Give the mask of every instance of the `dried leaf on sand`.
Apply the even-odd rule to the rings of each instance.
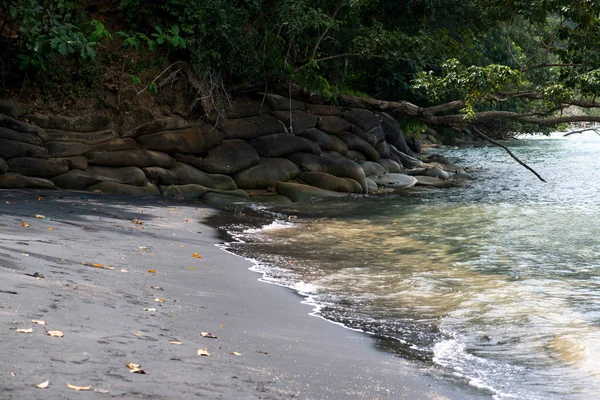
[[[41,325],[46,325],[47,323],[47,322],[42,320],[38,320],[32,319],[31,321],[36,324]]]
[[[20,333],[24,333],[29,334],[33,332],[33,329],[31,328],[17,328],[16,331]]]
[[[201,337],[212,338],[216,339],[218,337],[213,334],[209,332],[201,332],[200,335]]]
[[[91,385],[85,386],[79,386],[71,385],[71,384],[67,382],[67,387],[70,389],[77,391],[86,391],[90,390],[92,386]]]
[[[198,349],[197,354],[200,356],[211,356],[211,354],[206,350],[208,349]]]
[[[39,384],[35,385],[37,388],[44,389],[48,387],[50,383],[50,381],[48,380],[45,381]]]
[[[49,330],[51,331],[46,331],[46,334],[52,337],[60,337],[60,338],[64,337],[64,333],[58,330]]]

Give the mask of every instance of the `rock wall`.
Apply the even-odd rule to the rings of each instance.
[[[188,198],[201,198],[209,193],[245,198],[265,190],[278,193],[280,201],[301,201],[313,197],[341,196],[375,191],[382,187],[401,189],[418,184],[447,187],[449,175],[436,164],[424,164],[414,156],[421,149],[418,143],[406,139],[395,120],[387,114],[325,105],[309,104],[268,93],[261,103],[245,99],[234,101],[218,127],[177,117],[162,118],[118,134],[111,119],[105,116],[92,116],[71,118],[30,114],[22,118],[25,122],[0,114],[0,189],[17,188],[59,188],[134,195],[158,195]]]

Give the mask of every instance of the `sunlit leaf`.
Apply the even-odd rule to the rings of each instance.
[[[123,273],[127,273],[129,272],[125,269],[121,269],[121,272]]]
[[[50,383],[50,381],[48,380],[45,381],[39,384],[35,385],[35,387],[42,389],[44,389],[48,387]]]
[[[176,345],[180,345],[183,343],[178,341],[177,341],[174,341],[170,342],[171,344]]]
[[[33,332],[33,329],[31,328],[17,328],[16,330],[17,332],[29,334]]]
[[[35,217],[36,218],[40,219],[44,219],[47,218],[43,215],[36,214]]]
[[[71,384],[67,382],[67,384],[68,388],[77,391],[86,391],[90,390],[92,386],[91,385],[85,386],[79,386],[71,385]]]
[[[240,356],[243,354],[234,351],[229,353],[229,354],[236,356]]]
[[[162,290],[160,291],[164,290],[160,287],[158,286],[151,286],[152,289],[157,290]]]
[[[41,201],[45,200],[45,197],[41,195],[38,195],[38,200]]]
[[[22,256],[28,257],[31,256],[27,253],[21,253]]]
[[[42,320],[38,320],[32,319],[34,320],[30,320],[34,323],[40,325],[46,325],[47,323],[47,322]]]
[[[158,297],[154,299],[154,301],[160,303],[164,303],[164,299],[160,298],[159,299]]]
[[[21,224],[22,227],[28,227],[30,226],[27,222],[23,221]]]
[[[145,246],[141,246],[138,248],[144,251],[147,250],[147,247]]]
[[[48,228],[48,231],[53,231],[53,228]]]
[[[212,334],[213,333],[205,332],[201,332],[200,335],[201,337],[212,338],[216,339],[218,337]]]
[[[179,248],[183,248],[186,246],[183,245],[179,245]]]
[[[148,272],[151,273],[157,273],[157,270],[151,269],[149,269]]]
[[[133,333],[133,335],[137,337],[143,336],[143,333],[139,332]]]
[[[57,337],[62,338],[64,335],[64,333],[58,330],[52,330],[50,331],[46,331],[46,334],[52,337]]]
[[[151,312],[155,312],[157,311],[156,308],[146,308],[143,310]]]
[[[208,349],[198,349],[197,354],[200,356],[211,356],[211,354],[206,350]]]
[[[188,268],[192,271],[193,271],[196,269],[193,267]]]
[[[200,259],[203,257],[201,256],[196,252],[194,254],[193,252],[193,257],[199,259]]]

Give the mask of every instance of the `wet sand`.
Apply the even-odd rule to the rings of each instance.
[[[142,199],[86,193],[23,190],[0,192],[0,399],[72,399],[79,398],[162,399],[449,399],[482,398],[471,390],[437,379],[410,363],[376,349],[372,338],[309,315],[311,309],[291,290],[257,281],[261,276],[249,270],[250,262],[215,247],[219,240],[214,230],[201,222],[217,211],[201,205],[157,198]],[[136,363],[149,374],[131,373],[125,364]],[[92,387],[88,393],[67,388],[67,384]],[[61,330],[63,338],[46,336],[45,330]],[[34,386],[49,379],[50,386],[41,390]],[[197,349],[206,349],[212,356],[198,356]],[[201,332],[211,332],[217,339],[199,336]],[[31,319],[47,321],[48,326],[34,324]],[[32,333],[20,333],[15,330],[32,328]],[[111,393],[96,393],[94,389]]]

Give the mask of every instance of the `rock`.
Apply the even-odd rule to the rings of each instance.
[[[348,148],[344,142],[336,136],[330,135],[320,130],[316,129],[308,129],[299,136],[310,140],[316,143],[324,151],[332,151],[336,152],[340,154],[346,154]]]
[[[377,151],[381,158],[389,158],[391,153],[390,154],[390,149],[389,144],[385,141],[384,141],[377,143],[375,146],[376,151]]]
[[[33,106],[26,104],[18,103],[13,101],[7,100],[0,100],[0,113],[8,116],[14,118],[19,118],[25,115],[33,112]]]
[[[263,114],[267,114],[271,112],[271,108],[267,104],[245,99],[241,99],[230,102],[228,107],[225,111],[225,118],[244,118],[262,115]]]
[[[390,158],[399,163],[404,167],[410,169],[419,167],[423,164],[419,160],[398,150],[392,145],[390,145]],[[411,154],[415,154],[412,151]]]
[[[43,146],[43,141],[36,135],[38,134],[21,132],[8,128],[0,127],[0,139],[5,139],[19,142],[26,143],[38,146]]]
[[[409,137],[407,138],[406,139],[406,143],[408,147],[412,152],[417,153],[417,154],[421,152],[421,146],[420,142],[417,139]]]
[[[102,115],[98,115],[84,116],[72,118],[62,116],[26,115],[27,119],[31,121],[38,126],[47,129],[77,132],[89,132],[102,131],[110,128],[111,120],[109,117]]]
[[[53,141],[64,142],[75,142],[90,145],[94,145],[110,141],[118,138],[118,135],[114,131],[110,130],[91,132],[78,132],[54,130],[46,129],[37,134],[45,142]]]
[[[8,128],[14,130],[18,132],[34,134],[37,135],[42,129],[36,126],[17,120],[6,115],[0,114],[0,127]]]
[[[288,198],[294,202],[300,202],[309,200],[315,198],[338,197],[344,197],[350,194],[348,193],[344,193],[331,191],[307,185],[285,182],[277,182],[276,187],[278,193]]]
[[[377,192],[379,188],[377,184],[373,179],[369,178],[367,178],[368,192],[369,193],[373,193]]]
[[[192,128],[199,123],[192,121],[188,121],[182,118],[171,117],[157,120],[139,126],[124,134],[123,137],[130,138],[136,138],[145,135],[162,131],[170,131],[183,130],[188,128]]]
[[[366,176],[369,177],[380,177],[384,175],[388,172],[383,166],[378,163],[369,161],[363,161],[365,162],[360,162],[359,164],[364,171]]]
[[[107,142],[91,145],[75,142],[68,142],[52,141],[45,143],[45,145],[51,157],[57,158],[62,157],[67,157],[82,156],[91,151],[115,151],[137,149],[138,147],[136,143],[133,139],[128,138],[126,139],[115,139]]]
[[[337,152],[332,151],[328,151],[326,152],[322,152],[322,157],[340,159],[344,159],[347,158],[343,155]]]
[[[18,157],[48,158],[49,157],[47,148],[42,147],[27,143],[4,139],[0,139],[0,157],[7,159]]]
[[[235,139],[250,140],[262,136],[278,133],[285,133],[286,129],[283,123],[270,115],[264,115],[256,117],[243,119],[228,119],[223,122],[221,129],[226,139]]]
[[[355,150],[360,152],[366,156],[368,160],[376,161],[379,160],[380,156],[373,146],[357,136],[349,132],[341,132],[338,136],[347,146],[349,150]]]
[[[424,162],[429,163],[436,163],[448,165],[453,165],[452,161],[448,158],[440,154],[429,154],[431,155],[427,155],[422,158]]]
[[[370,111],[362,109],[352,109],[344,112],[343,116],[348,122],[357,126],[363,130],[363,131],[367,132],[376,127],[382,124],[381,117],[377,115]]]
[[[7,173],[0,176],[0,189],[32,188],[47,189],[56,189],[56,187],[52,181],[42,178],[24,176],[20,174],[11,173]]]
[[[303,111],[295,110],[291,112],[291,122],[292,130],[290,131],[290,111],[273,111],[273,116],[283,123],[283,125],[287,128],[289,133],[294,133],[292,134],[298,135],[307,130],[316,126],[317,122],[317,117],[310,115]]]
[[[56,159],[64,160],[67,164],[68,168],[71,169],[87,170],[88,166],[88,163],[86,158],[82,156],[73,156],[75,157],[58,158]]]
[[[381,159],[377,161],[377,162],[385,168],[386,168],[389,173],[398,173],[402,171],[403,169],[401,165],[395,161],[392,160],[388,158],[381,158]]]
[[[367,157],[362,153],[360,151],[352,150],[348,150],[345,155],[345,158],[356,162],[360,162],[367,161]]]
[[[100,191],[107,194],[129,195],[138,196],[160,196],[161,194],[157,186],[151,183],[147,182],[145,186],[135,186],[109,181],[104,181],[87,188],[88,191]]]
[[[299,174],[298,179],[309,185],[314,186],[319,188],[336,192],[353,193],[362,193],[362,186],[355,180],[348,178],[340,178],[327,173],[317,172],[303,172]]]
[[[158,151],[170,154],[176,153],[189,154],[200,154],[219,144],[225,137],[221,132],[208,125],[202,125],[197,127],[177,130],[162,131],[141,136],[137,138],[138,144],[145,149]]]
[[[354,134],[360,138],[364,140],[371,145],[374,146],[377,144],[378,140],[374,135],[369,134],[357,126],[351,124],[351,127],[350,132]]]
[[[225,175],[215,174],[209,174],[201,171],[189,165],[183,163],[177,162],[174,167],[170,169],[166,169],[158,167],[150,167],[142,169],[150,181],[156,184],[165,186],[176,185],[197,184],[216,189],[229,190],[236,190],[237,186],[231,177]]]
[[[439,168],[432,168],[426,170],[423,175],[431,177],[434,177],[442,180],[446,180],[450,179],[451,176],[445,171]]]
[[[305,104],[307,113],[314,115],[327,116],[340,116],[344,110],[344,108],[336,106],[327,105],[313,104]]]
[[[356,163],[350,160],[315,156],[314,154],[304,153],[296,153],[286,157],[293,162],[304,172],[321,172],[328,173],[335,176],[349,178],[353,179],[359,183],[363,189],[363,193],[367,193],[367,189],[366,177],[362,168]]]
[[[12,172],[27,176],[46,178],[52,178],[65,173],[70,170],[65,160],[57,159],[44,159],[25,157],[19,157],[17,158],[13,158],[8,161],[9,171]]]
[[[398,124],[392,117],[388,116],[389,117],[382,117],[382,128],[385,135],[385,140],[389,145],[393,145],[395,147],[400,151],[406,154],[412,154],[406,143],[405,137],[402,131],[399,129]]]
[[[374,180],[377,184],[377,185],[395,189],[403,189],[411,187],[417,184],[417,179],[411,176],[403,174],[393,173],[389,173],[385,175]]]
[[[147,180],[145,175],[142,170],[136,167],[113,168],[107,167],[90,167],[85,171],[74,169],[51,180],[58,187],[70,190],[84,190],[93,185],[106,181],[119,183],[136,186],[146,186]]]
[[[276,111],[305,110],[305,105],[303,102],[288,98],[279,95],[273,94],[265,94],[265,100],[268,106],[270,106],[272,110]]]
[[[366,132],[366,134],[370,136],[368,137],[373,137],[376,143],[384,142],[385,140],[385,134],[382,127],[378,126]]]
[[[105,151],[96,151],[88,152],[86,156],[89,164],[111,167],[123,167],[132,166],[142,168],[153,166],[165,168],[172,168],[175,164],[175,160],[167,154],[148,150],[136,149],[137,150]]]
[[[317,155],[321,155],[321,149],[317,144],[307,139],[297,136],[289,134],[274,134],[272,135],[264,136],[253,139],[250,143],[258,152],[261,156],[268,157],[282,157],[297,152],[307,152]]]
[[[238,171],[243,170],[260,163],[260,158],[257,152],[248,142],[241,140],[226,140],[219,145],[209,150],[208,155],[201,158],[188,155],[177,154],[175,157],[178,161],[188,164],[205,172],[230,175]]]
[[[169,197],[189,199],[201,199],[205,194],[210,192],[234,196],[240,198],[249,198],[247,192],[239,189],[235,190],[222,190],[211,188],[196,184],[190,184],[186,185],[181,185],[161,186],[160,190],[163,196]]]
[[[3,158],[0,158],[0,175],[5,174],[8,170],[8,166],[6,162]]]
[[[417,184],[421,186],[425,186],[439,188],[446,188],[459,186],[458,182],[454,182],[449,180],[443,180],[438,178],[427,176],[418,175],[413,177],[417,180]]]
[[[340,117],[334,116],[329,117],[322,117],[318,119],[317,123],[317,127],[321,130],[327,133],[332,134],[336,134],[340,133],[344,131],[350,131],[350,124],[344,119]]]
[[[279,181],[287,181],[296,178],[300,172],[299,168],[290,160],[281,158],[262,158],[260,164],[234,174],[233,178],[237,186],[242,189],[266,189],[273,186]]]
[[[290,199],[284,196],[277,194],[269,194],[265,195],[255,195],[251,196],[252,201],[261,204],[288,204],[293,202]]]

